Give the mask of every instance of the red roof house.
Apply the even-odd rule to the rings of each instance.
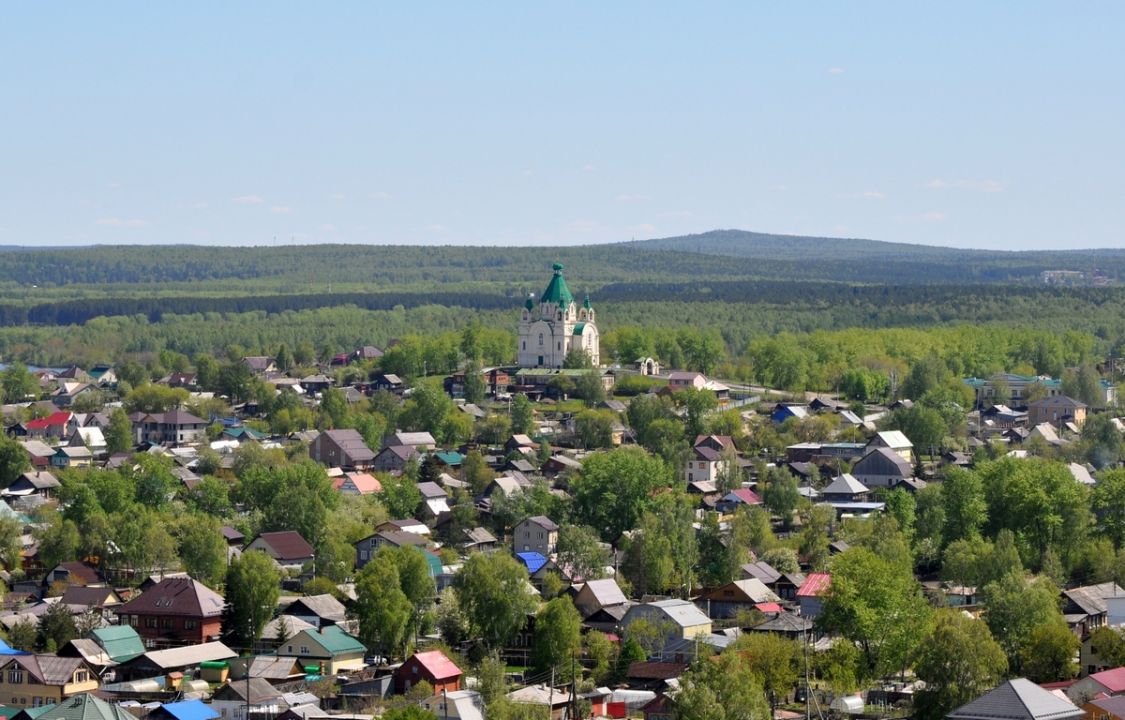
[[[393,674],[396,693],[405,693],[419,681],[424,680],[433,686],[435,695],[439,695],[443,692],[453,692],[459,690],[462,671],[440,651],[430,651],[415,654],[405,661]]]
[[[822,598],[829,588],[831,583],[831,576],[826,573],[810,573],[795,594],[800,607],[800,614],[805,617],[816,618],[822,610]]]
[[[67,435],[67,429],[73,414],[69,412],[59,411],[45,417],[30,421],[25,426],[30,436],[37,437],[50,437],[61,438]]]

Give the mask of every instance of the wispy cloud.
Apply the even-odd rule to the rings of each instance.
[[[582,166],[582,172],[593,172],[597,170],[597,167],[593,164],[588,163]]]
[[[873,190],[869,190],[861,193],[860,197],[866,199],[877,200],[881,200],[886,199],[887,195],[881,191]]]
[[[943,211],[937,210],[931,210],[922,214],[919,218],[922,222],[931,223],[942,222],[947,218],[947,214]]]
[[[957,189],[991,193],[1001,192],[1006,188],[1005,183],[992,179],[966,179],[948,180],[936,178],[925,184],[927,188],[940,190],[951,189]]]
[[[278,215],[285,215],[292,214],[294,208],[287,206],[275,206],[270,208],[270,213]]]
[[[124,228],[135,228],[144,227],[148,225],[147,221],[139,218],[129,218],[125,219],[116,217],[106,217],[95,220],[95,224],[100,226]]]
[[[832,67],[827,70],[828,74],[834,75],[838,75],[843,74],[846,72],[844,68],[840,67]]]
[[[251,205],[262,204],[266,201],[261,196],[254,194],[249,194],[232,198],[232,203],[243,205]]]
[[[388,200],[392,197],[390,193],[385,191],[375,191],[368,194],[368,197],[373,200]]]

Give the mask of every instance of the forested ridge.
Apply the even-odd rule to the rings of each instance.
[[[1125,256],[1121,251],[1002,253],[823,238],[797,238],[718,230],[698,236],[612,245],[544,249],[325,245],[248,248],[174,246],[53,249],[0,249],[0,359],[44,365],[122,361],[170,350],[187,354],[221,353],[233,345],[261,355],[303,343],[334,353],[409,336],[441,336],[474,319],[511,334],[525,296],[543,291],[551,261],[562,261],[575,294],[590,293],[610,356],[628,363],[638,351],[675,359],[677,351],[699,344],[683,333],[706,336],[718,348],[717,359],[743,365],[738,374],[754,378],[779,350],[760,346],[763,339],[783,335],[804,350],[824,342],[824,332],[977,327],[994,334],[1010,331],[1080,335],[1083,362],[1125,347],[1125,287],[1050,287],[1019,273],[1098,262],[1103,271]],[[818,360],[790,353],[790,366],[806,368],[779,385],[831,388],[838,373],[823,373],[815,366],[856,360],[828,358],[818,351]],[[961,363],[967,373],[997,368],[1006,358],[1001,356]],[[947,355],[966,339],[954,331],[935,351]],[[1009,360],[1031,362],[1027,351],[1012,351]],[[629,345],[636,332],[649,336],[647,344]],[[909,353],[892,348],[880,355],[913,358]]]
[[[864,240],[773,235],[733,230],[721,230],[695,235],[615,244],[537,248],[529,247],[330,245],[249,247],[157,246],[102,246],[71,248],[0,248],[0,290],[6,285],[43,288],[72,286],[137,285],[239,281],[229,291],[248,291],[259,285],[301,292],[314,285],[357,283],[403,287],[436,283],[497,283],[507,292],[538,281],[551,262],[562,261],[585,287],[596,288],[611,282],[646,282],[733,278],[764,280],[802,279],[840,282],[917,284],[983,282],[1017,283],[1038,282],[1042,270],[1098,271],[1111,278],[1125,277],[1125,250],[1098,250],[1004,252],[948,248]]]
[[[1036,251],[999,251],[942,247],[851,238],[814,237],[760,233],[737,230],[715,230],[699,234],[639,241],[628,244],[640,249],[649,250],[657,249],[769,261],[811,263],[816,273],[825,264],[833,265],[839,279],[861,280],[876,272],[877,281],[894,282],[963,282],[967,280],[1008,281],[1036,281],[1044,270],[1100,271],[1110,277],[1119,278],[1125,273],[1125,249],[1091,249]]]
[[[764,318],[779,322],[763,325],[761,329],[798,329],[924,325],[962,321],[1041,325],[1054,319],[1110,333],[1109,327],[1116,326],[1116,309],[1125,299],[1125,287],[1091,288],[991,285],[862,285],[793,281],[698,280],[689,282],[621,282],[606,284],[592,293],[598,306],[614,308],[608,319],[611,323],[619,307],[627,313],[631,304],[681,304],[688,307],[707,303],[709,315],[717,304],[747,305],[741,324]],[[412,291],[383,288],[370,292],[330,292],[295,294],[237,294],[228,296],[180,294],[116,297],[111,296],[37,302],[0,301],[1,326],[80,324],[98,316],[139,315],[158,323],[166,314],[278,312],[345,306],[369,310],[386,310],[434,305],[478,311],[516,311],[525,294],[496,287],[469,291],[448,289],[440,284],[430,291]],[[816,313],[815,325],[791,325],[792,320],[806,312]],[[683,318],[687,324],[713,324],[707,317]],[[1103,325],[1090,326],[1091,319]]]

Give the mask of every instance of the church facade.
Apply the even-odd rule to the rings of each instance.
[[[553,267],[553,275],[546,289],[539,299],[538,308],[531,296],[527,299],[520,320],[518,338],[518,363],[521,368],[562,368],[567,353],[573,348],[586,352],[595,367],[600,366],[599,336],[594,313],[587,295],[582,305],[578,306],[562,274],[564,266],[557,262]]]

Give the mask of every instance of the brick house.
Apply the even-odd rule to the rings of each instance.
[[[203,644],[220,638],[222,627],[222,617],[225,601],[220,595],[190,577],[167,577],[118,609],[120,624],[134,627],[148,647]]]

